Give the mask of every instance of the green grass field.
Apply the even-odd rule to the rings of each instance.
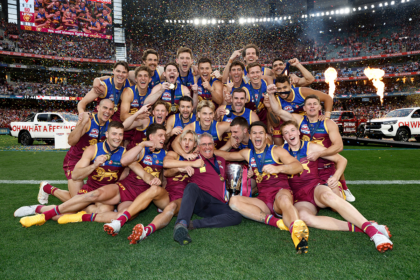
[[[420,185],[349,185],[357,200],[353,204],[365,217],[387,225],[393,235],[394,249],[383,254],[377,252],[367,235],[361,233],[335,232],[310,229],[309,254],[296,255],[289,233],[245,219],[239,226],[220,229],[201,229],[190,232],[193,242],[185,247],[174,242],[172,236],[175,219],[165,228],[155,233],[137,245],[129,245],[127,238],[136,223],[148,224],[157,213],[156,207],[152,205],[124,227],[118,236],[112,237],[105,233],[101,223],[84,223],[60,225],[52,220],[39,227],[23,228],[13,213],[19,206],[37,204],[38,185],[0,184],[0,209],[2,217],[0,247],[0,279],[222,279],[420,279],[420,273],[420,217],[417,196],[420,192]],[[420,150],[396,149],[377,146],[359,147],[347,145],[342,153],[349,161],[345,175],[347,180],[420,180]],[[0,180],[66,180],[61,167],[65,152],[19,151],[0,151]],[[8,136],[0,136],[0,150],[12,145],[17,145],[16,140]],[[321,210],[319,214],[340,218],[338,214],[328,210]],[[57,199],[50,197],[50,203],[60,203]],[[66,189],[67,185],[56,185]]]

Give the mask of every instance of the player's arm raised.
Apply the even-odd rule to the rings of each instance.
[[[149,112],[148,114],[148,109],[149,111],[151,104],[147,104],[142,107],[142,108],[132,115],[129,116],[123,123],[124,129],[125,131],[130,130],[136,127],[144,127],[148,125],[150,121],[148,118]]]
[[[289,60],[290,65],[296,67],[302,73],[303,77],[301,78],[299,78],[299,80],[296,84],[297,87],[302,87],[307,86],[314,82],[315,80],[315,79],[311,73],[301,64],[297,58],[292,58],[294,59]]]
[[[222,83],[227,83],[229,79],[230,69],[230,67],[232,63],[236,58],[241,56],[242,49],[238,50],[235,50],[232,54],[229,60],[224,69],[222,79]]]
[[[277,157],[278,161],[282,162],[283,164],[277,166],[271,165],[266,165],[263,167],[263,171],[267,173],[273,174],[284,173],[284,174],[293,175],[299,173],[303,171],[303,168],[299,161],[295,158],[290,155],[286,150],[281,147],[275,147],[273,153],[275,157]]]
[[[327,94],[320,91],[305,87],[303,87],[300,89],[303,97],[305,98],[309,95],[311,95],[313,94],[319,97],[321,102],[324,102],[325,114],[326,115],[320,115],[319,121],[320,120],[324,120],[324,118],[330,118],[333,106],[333,99]]]
[[[151,149],[155,148],[155,144],[151,141],[143,141],[138,145],[132,148],[123,155],[121,159],[121,163],[123,166],[127,166],[141,158],[144,154],[144,150],[147,146]]]
[[[81,159],[79,160],[74,169],[72,173],[72,176],[73,180],[82,180],[90,175],[97,167],[101,166],[105,162],[107,158],[106,155],[102,155],[97,157],[94,162],[95,163],[90,164],[91,160],[94,158],[96,150],[96,146],[89,146],[84,152]]]
[[[146,99],[144,102],[146,104],[153,104],[159,99],[160,99],[165,90],[168,90],[170,85],[168,82],[164,82],[164,83],[154,86],[150,94]]]
[[[275,95],[275,93],[277,89],[275,85],[273,84],[274,85],[269,85],[267,88],[267,94],[269,99],[272,112],[278,116],[284,121],[295,120],[299,122],[301,118],[301,116],[296,114],[292,114],[282,109],[282,107]]]
[[[213,85],[212,86],[212,92],[211,90],[212,99],[215,103],[219,105],[223,103],[224,100],[223,95],[223,86],[222,82],[218,81],[214,81]]]
[[[131,102],[133,101],[134,96],[133,92],[131,88],[125,88],[121,96],[121,113],[120,118],[123,122],[124,121],[131,116],[130,113]]]
[[[68,138],[68,143],[70,146],[74,146],[78,143],[80,139],[89,129],[89,124],[90,118],[89,113],[85,112],[82,116],[82,120],[79,120],[76,125],[74,129],[70,134]]]

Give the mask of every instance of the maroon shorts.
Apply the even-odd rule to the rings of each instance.
[[[96,190],[98,188],[94,188],[88,185],[89,184],[84,184],[80,190],[79,190],[77,194],[80,195],[88,193]]]
[[[319,168],[318,171],[319,178],[321,179],[322,183],[322,184],[326,184],[328,179],[335,174],[336,170],[334,165],[333,163],[330,167],[324,168]]]
[[[130,201],[134,201],[138,195],[147,190],[150,186],[144,183],[140,183],[138,182],[135,184],[129,180],[125,179],[121,181],[116,183],[119,187],[120,198],[120,202]]]
[[[293,190],[294,203],[306,201],[314,205],[317,209],[319,212],[319,208],[316,204],[314,197],[314,192],[316,187],[323,184],[323,182],[319,181],[318,181],[304,187],[298,190],[294,191]]]
[[[259,193],[257,198],[264,202],[266,204],[270,211],[272,215],[278,215],[274,210],[274,204],[275,198],[278,192],[282,189],[286,189],[290,191],[293,194],[291,189],[287,181],[280,187],[278,188],[271,188],[266,191],[260,191],[260,189],[259,188]]]
[[[72,159],[67,155],[66,154],[63,164],[63,168],[65,175],[68,181],[72,179],[72,171],[74,170],[75,166],[79,160],[80,159],[74,160],[76,159]]]
[[[167,184],[166,188],[165,188],[169,195],[170,201],[170,202],[174,201],[183,197],[183,193],[186,186],[185,184],[177,184],[171,183],[173,184]]]

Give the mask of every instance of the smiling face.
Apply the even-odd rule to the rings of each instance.
[[[158,63],[158,57],[154,54],[151,53],[147,55],[146,60],[143,61],[143,63],[147,66],[153,71],[155,71],[157,67]]]
[[[210,126],[214,118],[214,112],[211,108],[207,107],[203,107],[200,112],[197,112],[197,116],[200,120],[200,125],[209,126]]]
[[[193,110],[193,106],[191,102],[183,100],[180,101],[179,110],[181,115],[183,119],[189,119],[190,116]]]
[[[241,67],[238,65],[231,67],[230,74],[231,78],[234,83],[240,83],[242,79],[243,75],[243,71]]]
[[[255,62],[258,60],[258,57],[255,49],[253,48],[247,48],[245,54],[244,61],[248,64]]]
[[[284,139],[291,146],[295,146],[299,145],[300,141],[299,135],[300,137],[300,132],[298,128],[294,125],[293,124],[289,124],[289,125],[284,126],[281,131]]]
[[[277,60],[273,63],[273,70],[275,74],[276,75],[280,75],[285,68],[285,65],[283,61]]]
[[[199,148],[199,150],[200,154],[206,158],[211,158],[213,157],[214,147],[214,142],[212,138],[208,137],[202,137],[200,141]]]
[[[116,83],[121,84],[123,84],[126,80],[128,77],[128,72],[126,68],[122,65],[118,65],[113,71],[114,78]]]
[[[179,75],[179,73],[176,67],[172,65],[168,65],[166,68],[165,74],[167,78],[167,81],[172,84],[175,84],[177,79],[178,79]]]
[[[154,109],[152,113],[155,119],[156,123],[161,124],[163,124],[165,121],[168,114],[168,112],[165,105],[161,104],[158,104]]]
[[[191,133],[187,133],[181,140],[181,147],[184,151],[184,152],[188,154],[189,153],[195,148],[195,138],[193,134]]]
[[[136,82],[137,86],[141,89],[146,89],[151,80],[151,78],[149,75],[148,71],[140,71],[137,73]]]
[[[264,127],[260,126],[253,126],[251,129],[250,134],[250,138],[254,146],[257,150],[261,150],[265,147],[266,143],[265,141],[266,137],[266,133]]]
[[[165,139],[166,131],[162,129],[158,129],[156,132],[150,135],[149,136],[150,141],[152,141],[157,149],[162,149],[164,145]]]
[[[106,100],[102,100],[98,106],[97,105],[98,115],[99,120],[103,122],[107,122],[112,116],[114,112],[114,104],[111,100],[107,99]]]
[[[202,79],[209,81],[211,77],[212,68],[210,63],[206,62],[207,63],[200,63],[198,66],[198,72]]]
[[[262,74],[261,67],[257,66],[251,68],[249,68],[248,75],[248,76],[250,79],[251,83],[256,84],[260,83],[261,82]]]
[[[181,52],[176,60],[177,65],[178,63],[178,66],[182,72],[188,72],[193,62],[191,55],[187,52],[183,52],[182,54]]]
[[[247,133],[247,128],[245,128],[239,125],[234,125],[236,126],[231,126],[231,137],[238,141],[238,143],[241,143],[244,139],[244,138]]]
[[[232,97],[232,107],[236,113],[240,113],[244,109],[246,101],[246,96],[245,92],[233,92]]]
[[[305,100],[305,104],[304,104],[303,108],[306,113],[308,117],[314,117],[319,115],[319,111],[321,110],[321,105],[318,100],[314,98],[310,98],[310,99]]]
[[[115,149],[119,147],[123,139],[124,135],[124,129],[121,128],[111,127],[106,133],[107,140],[106,140],[112,149]]]

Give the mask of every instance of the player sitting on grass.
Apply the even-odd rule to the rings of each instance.
[[[289,177],[289,183],[293,192],[294,200],[294,205],[299,212],[301,219],[306,222],[308,226],[321,229],[360,232],[365,232],[374,242],[376,247],[379,252],[384,252],[393,247],[393,243],[389,240],[390,234],[385,226],[370,223],[358,210],[349,203],[333,193],[332,189],[338,188],[340,177],[343,173],[347,164],[347,160],[338,154],[330,156],[323,156],[322,159],[329,160],[336,164],[336,169],[334,174],[324,183],[318,175],[318,166],[316,161],[310,161],[307,156],[311,153],[322,153],[326,148],[320,145],[301,140],[298,125],[295,121],[291,120],[285,122],[279,127],[284,139],[287,143],[283,145],[283,148],[300,161],[303,167],[302,173]],[[324,216],[316,216],[319,208],[325,208],[330,207],[339,213],[347,222]]]

